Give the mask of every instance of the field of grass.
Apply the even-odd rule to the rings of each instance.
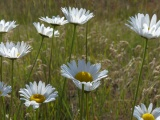
[[[61,7],[72,7],[85,8],[93,12],[95,16],[86,24],[77,27],[74,46],[71,60],[85,59],[85,42],[86,26],[88,23],[88,59],[92,64],[101,63],[102,67],[101,70],[109,70],[108,77],[103,79],[100,86],[89,94],[89,120],[129,120],[131,116],[133,102],[137,84],[138,76],[142,59],[143,53],[144,39],[128,28],[125,24],[131,15],[132,16],[138,13],[147,13],[151,16],[156,13],[160,20],[160,14],[159,10],[160,8],[158,0],[144,0],[140,1],[136,0],[83,0],[80,1],[76,0],[25,0],[21,1],[15,0],[1,0],[0,7],[0,20],[4,19],[7,21],[15,20],[18,25],[15,29],[3,36],[2,42],[11,41],[15,42],[20,41],[24,41],[30,44],[33,47],[32,52],[22,58],[16,60],[14,66],[14,78],[13,95],[14,93],[13,101],[12,120],[33,120],[37,119],[35,110],[31,107],[27,108],[20,99],[19,92],[20,88],[24,88],[27,83],[41,80],[45,83],[48,78],[48,74],[51,45],[52,38],[45,38],[42,47],[39,57],[29,80],[27,82],[27,78],[35,59],[40,45],[41,37],[37,32],[32,22],[42,22],[38,19],[41,17],[50,16],[49,17],[58,15],[63,16],[61,9]],[[51,73],[51,80],[50,84],[55,87],[58,92],[58,96],[55,101],[41,105],[38,110],[39,114],[39,120],[79,120],[80,114],[79,95],[79,91],[73,83],[72,81],[67,79],[66,89],[64,97],[62,95],[62,89],[65,78],[61,76],[60,70],[60,66],[68,62],[72,36],[73,32],[73,27],[70,23],[59,27],[60,37],[54,39],[54,43]],[[138,99],[136,105],[143,103],[148,106],[151,101],[154,105],[155,108],[160,106],[159,98],[160,96],[160,91],[159,87],[160,83],[160,43],[159,39],[149,40],[146,59],[142,73],[142,78],[138,95]],[[3,61],[3,81],[9,85],[11,85],[11,60],[4,58]],[[4,100],[6,113],[7,115],[10,104],[11,98],[12,97],[8,96],[3,99],[0,98],[0,107],[2,104],[2,100]],[[3,116],[4,111],[1,106],[0,113],[0,115]],[[44,22],[45,26],[50,26],[45,23]]]

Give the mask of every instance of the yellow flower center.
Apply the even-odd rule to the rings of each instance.
[[[146,113],[142,115],[143,120],[155,120],[155,119],[153,115],[149,113]]]
[[[43,103],[45,101],[45,97],[43,95],[37,94],[35,94],[30,97],[30,101],[36,101],[38,103]]]
[[[90,73],[82,71],[80,72],[78,72],[75,76],[75,78],[81,82],[92,82],[93,80],[93,79]]]

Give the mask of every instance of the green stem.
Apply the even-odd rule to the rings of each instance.
[[[2,108],[3,114],[2,112],[3,116],[3,120],[5,120],[6,111],[5,113],[6,110],[5,107],[4,97],[3,96],[1,97],[2,101]]]
[[[83,120],[83,111],[84,107],[83,109],[84,105],[84,84],[82,84],[82,91],[81,98],[81,102],[80,115],[80,120]]]
[[[86,97],[86,120],[89,120],[89,111],[88,98],[88,94],[90,93],[86,92],[85,91]]]
[[[74,24],[74,29],[73,33],[71,46],[69,58],[69,62],[70,62],[72,53],[74,43],[76,30],[76,24]]]
[[[36,57],[33,65],[31,70],[30,71],[29,76],[28,74],[27,83],[29,81],[31,74],[35,65],[40,52],[44,38],[44,36],[42,36],[42,38],[40,46]]]
[[[85,35],[86,39],[86,64],[88,60],[88,41],[87,37],[88,31],[88,23],[87,21],[86,28],[86,37]]]
[[[53,25],[53,39],[51,41],[51,50],[50,55],[49,68],[49,75],[47,83],[50,83],[51,79],[51,70],[52,62],[51,64],[52,59],[53,47],[54,37],[54,33],[55,27]]]
[[[22,105],[22,102],[21,102],[18,108],[17,114],[16,116],[17,120],[19,117],[20,109]]]
[[[131,119],[132,120],[133,116],[134,109],[137,99],[139,87],[141,79],[142,71],[145,59],[147,49],[148,39],[145,39],[145,44],[144,51],[143,58],[140,70],[138,78],[138,81],[136,90],[135,94],[134,103],[132,108],[132,112]]]
[[[76,24],[74,24],[73,36],[72,37],[72,42],[70,51],[69,60],[68,62],[70,62],[73,48],[74,41],[75,37],[76,29]],[[63,97],[64,93],[66,84],[66,80],[65,78],[63,85],[62,93],[63,91],[62,95]]]
[[[2,66],[2,61],[3,61],[2,56],[0,56],[1,58],[0,65],[1,63],[0,67],[1,66],[0,74],[1,78],[1,82],[2,80],[2,69],[3,71]],[[2,33],[0,33],[0,42],[2,42]]]
[[[10,107],[9,120],[11,115],[12,113],[12,108],[13,110],[12,106],[13,102],[13,97],[14,85],[13,76],[14,64],[14,60],[16,59],[11,59],[12,63],[12,67],[11,78],[11,84],[12,88],[11,95],[11,102]]]
[[[40,120],[38,119],[39,117],[39,109],[36,109],[36,120]]]
[[[63,106],[67,109],[65,110],[68,110],[68,106],[67,108],[66,105],[62,102],[64,102],[64,99],[66,99],[65,90],[66,92],[65,88],[66,90],[66,77],[64,80],[61,96],[60,94],[60,102],[61,103],[65,105]],[[76,24],[74,24],[74,28],[73,33],[71,47],[70,51],[69,60],[68,61],[70,62],[73,48],[75,36],[76,30]],[[60,108],[62,108],[61,105],[62,104],[60,104]]]
[[[0,67],[1,65],[1,74],[0,72],[1,76],[1,82],[3,77],[2,78],[3,71],[2,73],[3,69],[2,64],[3,59],[2,56],[0,56],[1,60],[0,64],[1,63]]]

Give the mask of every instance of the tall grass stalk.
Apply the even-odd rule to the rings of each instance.
[[[16,117],[17,118],[19,118],[20,109],[23,103],[21,102],[19,106],[16,114],[17,114]]]
[[[136,103],[139,89],[139,87],[141,79],[142,71],[145,59],[146,55],[147,48],[148,40],[146,37],[145,41],[144,52],[141,66],[138,78],[138,81],[136,90],[135,94],[134,103],[132,109],[131,120],[132,120],[133,117],[134,107]]]
[[[26,82],[28,82],[28,81],[30,78],[32,72],[35,65],[40,52],[40,50],[41,50],[44,38],[44,36],[42,36],[41,44],[40,45],[37,55],[33,64],[32,69],[31,69]]]

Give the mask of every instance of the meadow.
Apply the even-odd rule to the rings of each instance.
[[[5,42],[10,41],[14,42],[23,41],[27,42],[33,48],[30,53],[22,58],[16,60],[14,66],[14,73],[13,100],[12,120],[33,120],[37,119],[37,112],[31,107],[27,108],[20,99],[19,92],[20,88],[24,88],[29,82],[40,81],[46,82],[49,75],[49,65],[52,38],[45,38],[43,42],[42,48],[29,80],[27,80],[28,75],[32,67],[40,45],[41,37],[37,32],[32,22],[39,22],[45,24],[46,27],[50,25],[39,20],[40,17],[64,16],[61,10],[61,7],[73,7],[84,8],[93,12],[94,16],[87,24],[77,26],[77,27],[71,60],[85,59],[85,45],[86,29],[87,27],[88,51],[88,59],[92,64],[101,63],[101,70],[108,70],[108,77],[103,79],[100,86],[89,94],[88,105],[89,103],[89,120],[129,120],[131,116],[134,97],[136,89],[139,71],[142,60],[144,43],[144,39],[128,28],[125,24],[131,15],[132,16],[138,13],[142,13],[151,15],[156,14],[159,20],[160,16],[158,0],[143,0],[141,1],[135,0],[80,0],[82,1],[74,0],[25,0],[21,1],[15,0],[1,0],[0,7],[0,20],[4,19],[7,21],[15,20],[18,26],[10,32],[3,35],[2,41]],[[57,28],[59,30],[60,36],[54,39],[51,73],[51,79],[50,83],[58,92],[58,96],[55,101],[41,105],[38,109],[38,120],[79,120],[80,114],[80,110],[79,97],[80,93],[78,89],[71,80],[67,79],[65,94],[62,94],[63,85],[65,78],[61,76],[60,66],[67,63],[69,59],[73,30],[73,26],[69,23]],[[160,99],[159,81],[160,77],[160,56],[159,52],[160,48],[160,43],[159,39],[152,39],[148,41],[148,46],[147,53],[143,69],[136,105],[143,103],[147,105],[152,102],[155,107],[160,107],[159,99]],[[12,68],[11,60],[4,58],[3,61],[3,77],[2,81],[11,86],[11,66]],[[10,106],[11,97],[9,95],[3,99],[0,98],[0,104],[5,109],[0,108],[0,115],[4,117],[4,109],[6,113],[8,113]],[[3,118],[7,120],[7,116]]]

